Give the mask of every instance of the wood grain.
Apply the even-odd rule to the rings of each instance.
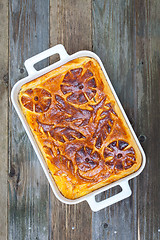
[[[8,155],[8,148],[7,144],[8,140],[8,1],[4,1],[0,0],[0,46],[4,46],[0,48],[0,102],[0,131],[1,135],[0,140],[0,181],[1,185],[0,202],[0,239],[3,240],[7,239],[7,171],[8,163],[7,159]]]
[[[135,1],[136,7],[136,89],[135,93],[137,101],[137,131],[141,134],[145,135],[147,139],[143,143],[147,158],[147,163],[143,174],[138,179],[138,221],[139,239],[143,240],[160,239],[160,166],[160,154],[159,150],[160,140],[160,26],[160,1],[153,0],[143,1],[140,5],[139,1]]]
[[[147,156],[147,164],[145,169],[141,175],[130,182],[133,193],[131,197],[97,213],[93,214],[93,232],[92,239],[123,240],[134,239],[144,240],[159,239],[158,233],[159,216],[160,210],[159,203],[159,186],[160,170],[158,161],[160,156],[157,150],[160,142],[160,120],[160,109],[159,101],[160,83],[159,79],[160,75],[159,69],[160,59],[160,36],[158,28],[160,21],[159,13],[160,5],[158,1],[113,1],[93,1],[93,49],[102,59],[115,89],[134,128],[138,136],[143,135],[147,137],[140,137]]]
[[[49,186],[43,171],[19,119],[10,102],[9,111],[9,122],[10,120],[9,129],[10,136],[9,149],[9,186],[8,209],[8,239],[29,239],[48,239],[48,217],[49,206],[48,202]],[[26,59],[48,48],[49,46],[49,1],[35,1],[27,0],[23,1],[9,0],[9,40],[10,62],[9,80],[10,88],[20,79],[27,75],[23,64]],[[42,68],[47,64],[47,62],[43,62]]]
[[[85,50],[91,50],[92,48],[92,41],[91,18],[91,0],[83,0],[79,1],[69,0],[50,0],[50,45],[52,46],[58,43],[60,43],[64,45],[68,53],[71,54],[75,53],[76,51]]]
[[[85,0],[79,1],[67,0],[63,1],[59,0],[50,0],[50,42],[51,46],[60,43],[64,44],[67,51],[70,54],[83,49],[90,50],[92,49],[91,20],[91,0],[83,1]],[[87,240],[91,239],[91,211],[87,203],[85,202],[76,205],[68,206],[58,201],[51,191],[51,215],[52,223],[51,221],[50,239],[63,240],[73,239],[80,240],[82,239]]]

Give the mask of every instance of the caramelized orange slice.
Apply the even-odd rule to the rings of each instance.
[[[120,171],[125,170],[131,167],[136,163],[135,152],[132,146],[131,148],[127,142],[122,140],[117,140],[119,141],[114,141],[109,144],[104,150],[104,152],[105,164],[114,171],[116,172]]]
[[[69,94],[67,97],[67,101],[71,102],[75,104],[82,104],[86,103],[94,97],[96,93],[96,82],[92,72],[91,71],[87,69],[83,75],[82,72],[83,68],[75,68],[77,69],[73,69],[66,73],[66,74],[61,85],[61,91],[62,91],[64,95]]]
[[[46,112],[49,108],[51,104],[51,95],[47,90],[40,88],[36,88],[34,89],[30,89],[26,90],[21,98],[21,101],[24,107],[25,107],[31,111],[39,113]]]
[[[83,178],[88,179],[92,179],[96,176],[102,171],[103,167],[102,168],[103,163],[99,154],[97,151],[92,151],[94,150],[88,147],[84,147],[84,146],[78,150],[75,157],[78,168],[79,175]]]

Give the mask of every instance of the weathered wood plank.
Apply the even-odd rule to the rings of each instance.
[[[56,45],[54,44],[60,43],[64,44],[65,47],[69,54],[71,54],[77,51],[84,50],[91,50],[92,48],[91,21],[91,0],[73,1],[75,0],[51,0],[50,3],[50,42],[51,46]]]
[[[8,148],[7,144],[8,140],[7,135],[8,137],[8,82],[8,1],[4,1],[0,0],[0,46],[4,46],[0,48],[0,131],[1,135],[0,140],[0,181],[1,185],[0,202],[0,239],[3,240],[7,239],[7,178],[8,156]]]
[[[9,239],[48,239],[48,219],[49,203],[48,205],[49,186],[39,162],[34,152],[22,125],[10,102],[9,113],[10,111],[9,120],[10,121],[9,128],[10,135],[9,158],[9,187],[8,210],[8,235]],[[10,65],[9,80],[10,88],[12,88],[16,81],[26,76],[26,71],[23,64],[26,59],[48,48],[49,46],[49,0],[45,1],[41,0],[40,1],[28,0],[22,1],[10,0],[9,3],[9,35]],[[45,66],[48,63],[46,62],[41,66]]]
[[[137,114],[137,129],[140,134],[144,134],[146,137],[146,141],[144,141],[143,145],[145,149],[147,158],[147,164],[143,174],[138,179],[138,223],[139,239],[143,240],[160,239],[160,154],[159,150],[160,140],[160,1],[156,0],[150,0],[146,1],[135,1],[136,7],[136,84]]]
[[[50,11],[50,42],[51,46],[52,46],[58,43],[63,43],[68,53],[71,54],[79,50],[85,49],[92,50],[91,21],[91,0],[79,1],[69,0],[65,1],[57,0],[51,0],[50,3],[51,6]],[[82,239],[87,240],[91,239],[91,210],[86,202],[76,205],[68,206],[59,202],[51,191],[51,220],[52,218],[51,226],[50,239],[62,240],[73,239],[79,240]]]
[[[160,19],[160,2],[155,0],[153,1],[109,1],[93,1],[93,49],[102,59],[107,71],[130,120],[138,136],[144,134],[147,138],[141,138],[147,157],[147,164],[143,173],[138,177],[131,181],[133,193],[131,197],[104,210],[93,215],[93,239],[105,239],[109,240],[134,239],[148,240],[153,239],[159,239],[160,226],[159,225],[160,208],[159,204],[160,194],[160,169],[158,161],[160,156],[158,148],[160,141],[160,108],[159,104],[160,100],[160,83],[159,79],[160,75],[160,35],[159,31]]]
[[[135,80],[135,12],[134,1],[130,0],[126,1],[124,0],[116,1],[109,0],[105,1],[93,1],[93,49],[99,56],[102,60],[113,85],[126,112],[134,128],[135,128],[135,102],[134,98]],[[97,213],[93,214],[93,222],[92,227],[93,235],[93,240],[105,239],[110,240],[133,240],[133,239],[137,240],[137,178],[130,183],[133,193],[131,197],[105,209]],[[107,197],[117,192],[117,190],[111,190]]]

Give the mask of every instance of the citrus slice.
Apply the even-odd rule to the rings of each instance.
[[[93,151],[91,148],[82,146],[83,147],[78,150],[75,157],[78,168],[78,172],[81,177],[87,179],[92,179],[96,177],[102,170],[101,162],[100,160],[100,156],[98,152],[97,151]]]
[[[61,91],[62,91],[64,95],[69,94],[66,99],[70,102],[76,104],[83,104],[87,102],[93,98],[95,96],[96,92],[96,82],[92,72],[91,71],[87,69],[83,75],[82,74],[83,69],[81,68],[75,68],[77,69],[73,69],[66,73],[66,74],[60,87],[61,87]]]
[[[119,140],[111,142],[104,150],[104,153],[103,153],[105,160],[105,164],[114,171],[117,172],[131,168],[136,162],[135,153],[134,148],[130,146],[129,145],[126,141],[120,140]]]
[[[40,88],[36,88],[34,89],[29,89],[24,92],[22,98],[21,96],[21,101],[24,107],[30,110],[31,111],[35,112],[40,113],[46,112],[49,108],[51,104],[51,95],[47,90]]]

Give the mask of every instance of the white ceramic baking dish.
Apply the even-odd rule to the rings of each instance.
[[[130,196],[132,192],[128,183],[129,180],[135,177],[141,173],[144,168],[146,160],[144,152],[137,138],[127,117],[117,96],[110,81],[108,76],[100,59],[97,55],[90,51],[80,51],[72,55],[68,55],[63,45],[59,44],[30,58],[24,63],[28,73],[27,77],[17,82],[14,86],[12,90],[11,95],[12,102],[21,120],[23,125],[35,151],[44,171],[54,193],[57,198],[64,203],[69,204],[76,204],[86,200],[90,206],[93,211],[98,211]],[[126,121],[131,132],[137,144],[142,155],[142,163],[140,168],[136,172],[117,181],[103,187],[75,200],[68,199],[63,196],[58,189],[50,173],[46,163],[38,146],[27,122],[22,112],[18,99],[18,95],[22,85],[40,76],[41,76],[50,71],[72,60],[83,56],[87,56],[96,59],[99,63],[103,71],[107,81],[120,108]],[[38,62],[48,57],[58,53],[60,57],[59,61],[39,71],[34,68],[34,65]],[[122,191],[121,192],[102,201],[98,203],[95,199],[96,195],[114,187],[118,185],[121,187]]]

